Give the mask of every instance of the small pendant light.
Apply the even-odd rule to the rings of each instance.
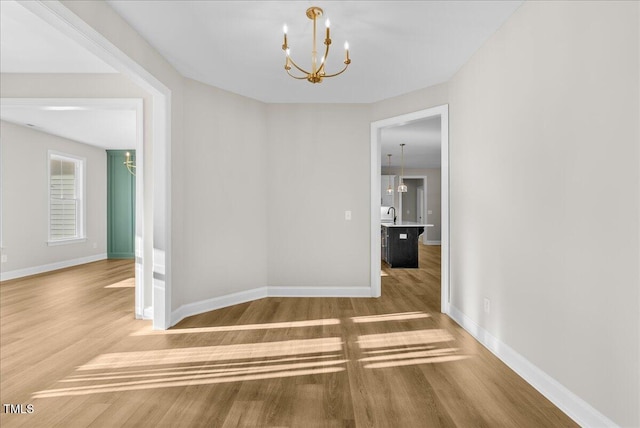
[[[401,170],[400,183],[397,190],[400,194],[401,193],[407,192],[407,187],[404,183],[403,181],[404,173],[404,148],[405,144],[401,142],[400,147],[401,145]]]
[[[389,175],[388,179],[388,183],[387,194],[391,195],[394,191],[393,187],[391,183],[391,175]],[[387,154],[388,158],[388,165],[389,171],[388,171],[390,174],[391,162],[391,154]]]

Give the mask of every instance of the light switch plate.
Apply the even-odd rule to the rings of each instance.
[[[350,210],[346,210],[348,211],[345,211],[345,220],[351,220],[352,216],[352,212]]]

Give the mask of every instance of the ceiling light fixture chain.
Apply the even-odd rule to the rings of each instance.
[[[401,149],[401,168],[400,183],[397,190],[399,193],[403,193],[407,192],[407,187],[403,180],[404,176],[404,149],[405,143],[400,143]]]
[[[392,193],[393,195],[393,187],[391,183],[392,177],[393,176],[389,175],[388,178],[388,183],[387,194],[391,195]],[[387,154],[388,158],[388,174],[392,174],[391,173],[391,158],[392,154]]]
[[[301,80],[305,79],[312,83],[321,83],[324,78],[334,77],[343,73],[348,67],[351,62],[349,55],[349,47],[348,42],[344,42],[345,53],[344,68],[339,72],[332,74],[326,74],[325,69],[325,65],[329,54],[330,46],[332,42],[330,36],[330,22],[328,18],[325,23],[326,27],[326,34],[324,42],[325,46],[325,52],[318,64],[317,39],[317,18],[323,15],[323,11],[320,7],[312,6],[306,10],[307,17],[313,21],[313,40],[311,60],[311,72],[307,71],[295,63],[291,57],[287,36],[288,28],[286,24],[283,26],[284,40],[282,47],[286,54],[286,59],[284,68],[291,77]],[[291,73],[292,66],[302,73],[302,76],[297,76]]]

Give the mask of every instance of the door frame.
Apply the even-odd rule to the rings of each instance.
[[[381,132],[386,127],[401,125],[428,118],[439,116],[441,121],[441,211],[441,309],[441,313],[449,313],[450,303],[450,258],[449,243],[450,233],[449,210],[449,113],[448,104],[438,106],[372,122],[371,127],[370,173],[371,194],[370,199],[371,213],[370,254],[370,271],[371,297],[381,297],[381,262],[380,211],[378,202],[380,198]]]
[[[98,31],[89,25],[82,19],[59,1],[36,0],[20,4],[97,56],[151,95],[151,123],[149,127],[152,137],[149,142],[152,153],[151,160],[146,159],[145,168],[147,174],[142,173],[141,157],[143,149],[136,147],[138,157],[137,162],[136,191],[146,187],[149,192],[149,202],[142,202],[143,212],[136,211],[136,274],[148,271],[151,275],[144,275],[142,287],[136,282],[136,298],[145,302],[136,301],[135,315],[139,318],[151,318],[154,329],[163,330],[172,326],[171,275],[171,245],[172,241],[171,224],[171,108],[172,92],[167,86]],[[143,229],[151,233],[142,233]]]

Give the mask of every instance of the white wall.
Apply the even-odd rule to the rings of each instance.
[[[173,307],[265,286],[267,282],[267,173],[266,106],[262,103],[185,78],[184,85],[184,144],[182,148],[185,161],[184,179],[179,183],[183,206],[178,207],[185,219],[181,238],[184,244],[182,257],[184,274],[181,285],[181,294],[174,296]]]
[[[268,169],[268,286],[287,287],[368,287],[370,271],[369,260],[369,199],[370,107],[361,105],[307,105],[280,104],[268,106],[268,145],[267,161]],[[352,211],[352,221],[345,221],[346,210]]]
[[[102,149],[62,138],[4,121],[0,121],[2,188],[2,254],[7,256],[7,262],[0,266],[3,277],[12,277],[14,273],[21,271],[39,272],[48,265],[59,265],[81,260],[106,258],[106,152]],[[86,241],[63,245],[48,246],[48,149],[75,156],[85,158],[86,209],[85,214]]]
[[[639,2],[581,2],[526,2],[450,81],[451,177],[451,256],[452,306],[620,426],[640,426],[639,279],[639,99]],[[483,297],[491,298],[491,314],[483,313]]]
[[[372,111],[371,121],[375,121],[410,113],[428,108],[446,104],[449,102],[449,87],[447,82],[442,84],[426,88],[378,102],[371,105]]]

